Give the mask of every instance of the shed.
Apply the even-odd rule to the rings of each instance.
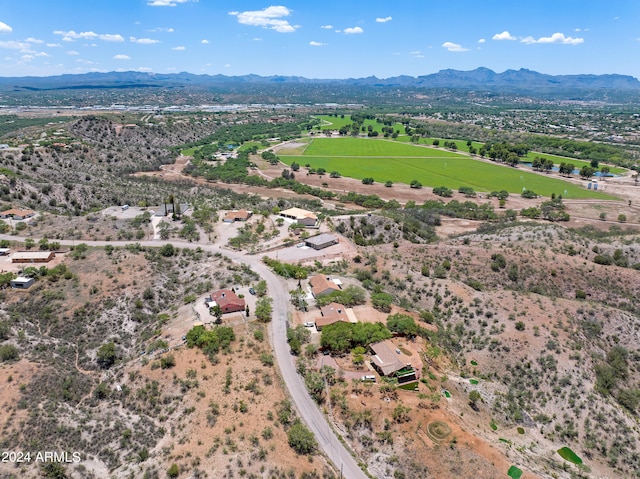
[[[24,277],[20,276],[10,281],[10,284],[12,288],[17,289],[27,289],[35,282],[34,278]]]

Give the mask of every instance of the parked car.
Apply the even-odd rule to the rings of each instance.
[[[375,382],[376,381],[376,377],[373,375],[365,375],[360,379],[363,381],[371,381]]]
[[[306,322],[305,321],[304,326],[309,327],[314,327],[315,325],[315,323],[313,322]]]
[[[256,294],[254,288],[249,288],[249,292],[251,295],[255,295]]]

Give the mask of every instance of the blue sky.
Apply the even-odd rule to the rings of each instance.
[[[497,71],[526,68],[548,74],[617,73],[640,77],[640,0],[406,0],[402,1],[298,0],[252,1],[228,0],[1,0],[0,5],[0,76],[50,75],[96,71],[134,70],[167,73],[186,71],[193,73],[239,75],[252,73],[262,75],[298,75],[310,78],[387,77],[399,75],[420,76],[448,68],[469,70],[482,66]]]

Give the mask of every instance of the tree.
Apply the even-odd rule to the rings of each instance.
[[[99,366],[105,369],[107,369],[112,366],[115,362],[116,358],[116,350],[114,342],[110,340],[110,342],[105,343],[99,347],[97,352],[96,359]]]
[[[469,394],[469,405],[475,410],[477,410],[477,402],[481,400],[481,396],[479,392],[476,390],[471,390]]]
[[[214,316],[216,319],[216,323],[221,323],[223,312],[222,308],[217,304],[216,305],[210,308],[210,314]]]
[[[416,180],[412,180],[410,184],[410,188],[419,189],[423,188],[422,187],[422,183],[420,181]]]
[[[371,295],[372,304],[374,308],[388,313],[391,309],[390,307],[393,301],[393,296],[390,294],[382,292],[378,293],[375,293]]]
[[[174,247],[171,243],[167,243],[160,248],[160,254],[165,257],[170,257],[174,255],[175,253],[175,249]]]
[[[387,321],[387,327],[390,331],[406,336],[410,338],[417,336],[418,332],[418,327],[414,320],[411,316],[404,314],[398,313],[393,315],[388,316]]]
[[[393,186],[393,182],[389,180],[390,181],[386,181],[384,186],[387,187],[391,187]]]
[[[273,308],[272,307],[272,298],[264,296],[260,298],[256,301],[255,314],[257,319],[263,322],[267,322],[271,321],[272,317]]]
[[[305,385],[311,396],[317,403],[321,403],[323,399],[324,385],[324,378],[321,373],[313,371],[309,371],[305,376]]]
[[[370,177],[366,177],[362,179],[362,184],[369,185],[373,184],[374,182],[374,178]]]
[[[595,172],[594,168],[585,165],[581,168],[580,172],[580,176],[583,178],[587,179],[592,177],[593,176]]]
[[[287,434],[289,446],[298,454],[312,454],[317,448],[315,437],[311,431],[298,419],[291,426]]]
[[[266,295],[267,291],[267,284],[265,280],[261,280],[254,286],[254,290],[255,292],[258,297],[262,297]]]

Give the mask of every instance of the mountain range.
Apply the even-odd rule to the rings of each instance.
[[[334,79],[311,79],[298,76],[261,76],[252,74],[240,76],[210,75],[198,75],[186,72],[171,74],[136,72],[118,72],[75,74],[41,77],[0,77],[0,90],[5,92],[113,88],[156,88],[177,87],[214,88],[220,85],[238,84],[323,85],[421,89],[442,88],[512,92],[526,92],[562,90],[602,90],[635,92],[640,91],[640,81],[632,76],[613,74],[594,75],[590,74],[566,75],[549,75],[525,69],[510,70],[500,73],[482,67],[469,71],[448,69],[432,74],[415,77],[404,75],[382,79],[373,76],[362,78]]]

